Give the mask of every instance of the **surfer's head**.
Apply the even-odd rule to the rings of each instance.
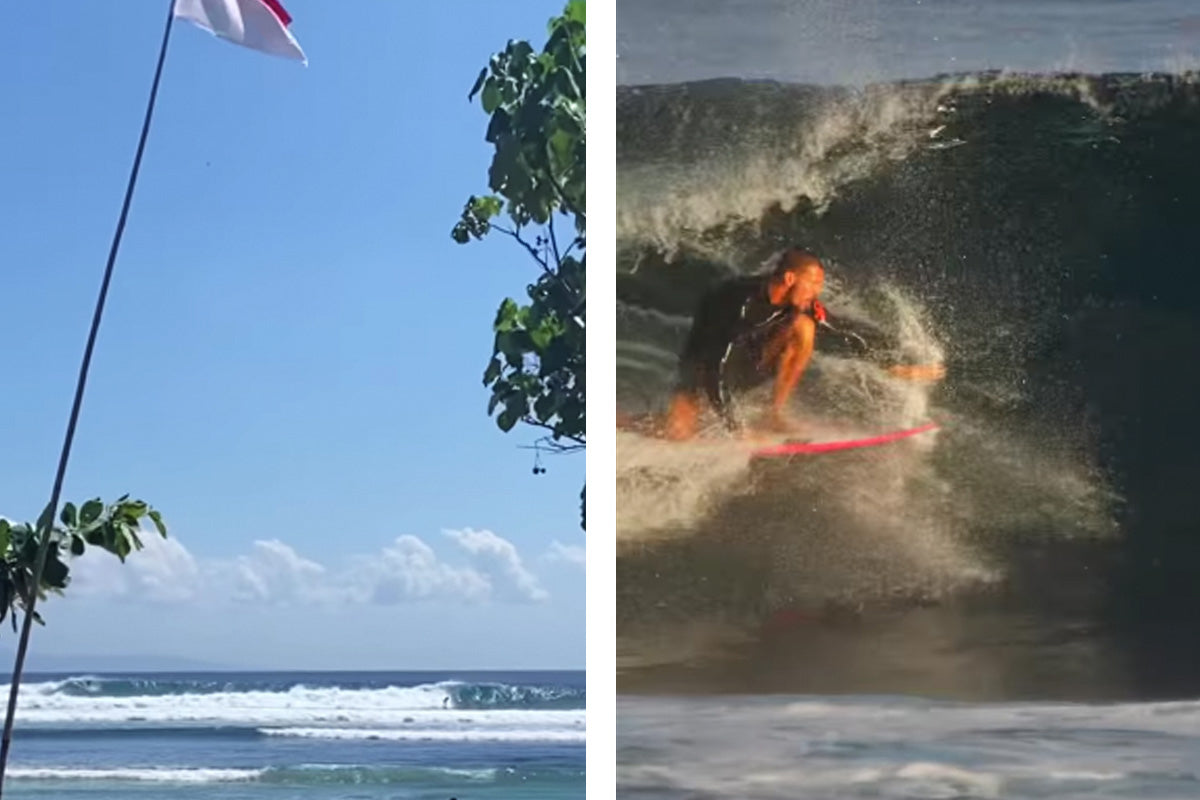
[[[812,252],[799,248],[790,248],[780,256],[772,276],[770,292],[772,301],[780,305],[786,303],[806,308],[820,296],[824,286],[824,268],[820,261]]]

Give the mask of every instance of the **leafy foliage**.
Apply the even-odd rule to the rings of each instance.
[[[481,71],[467,98],[477,97],[490,118],[485,139],[495,147],[488,175],[491,194],[469,198],[451,236],[460,243],[481,239],[496,230],[518,242],[539,267],[538,278],[526,287],[527,303],[505,298],[495,316],[493,353],[482,380],[491,390],[488,412],[506,432],[520,422],[550,431],[544,442],[553,449],[572,450],[586,446],[585,316],[586,272],[585,0],[570,0],[561,16],[550,20],[548,41],[540,53],[527,42],[513,40]],[[572,231],[562,242],[555,224],[570,219]]]
[[[61,595],[68,585],[70,577],[69,558],[84,555],[88,546],[99,548],[116,556],[123,562],[129,554],[144,547],[139,535],[142,518],[149,519],[160,536],[167,537],[167,529],[159,512],[140,500],[130,500],[127,494],[108,506],[97,498],[88,501],[78,507],[68,501],[60,513],[60,524],[50,525],[47,508],[36,526],[25,523],[15,524],[0,518],[0,622],[11,615],[14,632],[17,626],[17,609],[27,610],[34,587],[38,554],[44,530],[51,537],[41,578],[36,587],[39,602],[50,593]],[[36,610],[34,620],[44,624]]]

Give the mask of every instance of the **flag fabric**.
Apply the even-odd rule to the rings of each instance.
[[[262,52],[307,63],[306,57],[288,28],[292,19],[278,0],[176,0],[175,16],[189,21],[223,39]]]

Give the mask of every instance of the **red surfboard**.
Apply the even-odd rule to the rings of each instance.
[[[816,442],[808,441],[790,441],[758,448],[752,451],[752,457],[776,457],[798,455],[813,455],[844,450],[882,445],[911,437],[937,429],[937,423],[931,422],[917,427],[865,438]]]

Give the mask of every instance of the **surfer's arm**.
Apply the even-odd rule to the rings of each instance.
[[[946,374],[942,364],[897,364],[899,347],[877,329],[863,327],[857,331],[853,325],[840,320],[835,325],[826,319],[818,323],[822,342],[822,350],[840,356],[849,356],[873,363],[894,377],[911,380],[924,381],[938,380]]]
[[[934,381],[939,380],[945,376],[945,367],[942,363],[914,365],[910,364],[892,365],[886,369],[893,377],[916,381]]]

